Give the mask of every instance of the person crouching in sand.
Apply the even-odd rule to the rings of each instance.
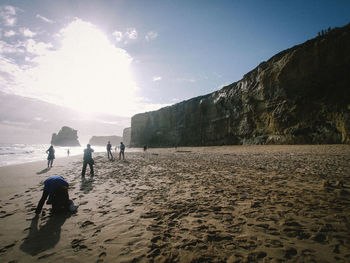
[[[85,178],[85,174],[87,165],[88,163],[90,168],[90,174],[92,178],[94,175],[94,171],[93,164],[94,166],[94,161],[92,157],[92,152],[94,152],[94,150],[92,149],[90,144],[87,144],[87,148],[85,149],[84,150],[83,164],[82,173],[82,177]]]
[[[47,178],[44,182],[44,187],[42,196],[39,202],[35,211],[37,215],[41,212],[43,205],[48,197],[46,204],[52,204],[52,212],[54,213],[66,211],[75,212],[76,208],[71,200],[69,200],[68,189],[69,185],[67,181],[61,176],[55,176]]]

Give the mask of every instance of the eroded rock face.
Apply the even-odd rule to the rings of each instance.
[[[320,36],[278,54],[245,75],[243,79],[208,95],[194,98],[156,111],[139,114],[132,117],[131,145],[137,147],[145,145],[156,147],[211,145],[236,144],[308,144],[349,143],[350,121],[350,24],[342,28],[334,29],[324,36]]]
[[[123,142],[126,146],[130,146],[131,136],[131,127],[127,127],[129,128],[125,128],[123,131]]]
[[[61,130],[57,133],[59,134],[53,133],[52,135],[51,144],[57,146],[80,146],[80,144],[78,140],[77,132],[78,131],[66,126],[65,126],[61,128]]]

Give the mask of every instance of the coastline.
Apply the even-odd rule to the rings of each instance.
[[[40,173],[47,165],[46,161],[4,167],[0,167],[0,223],[1,227],[0,244],[0,260],[4,262],[29,262],[33,261],[52,262],[104,262],[161,262],[165,261],[192,262],[224,261],[229,262],[252,261],[282,261],[317,262],[348,261],[350,257],[350,237],[348,225],[350,212],[350,145],[290,145],[284,146],[244,146],[182,147],[167,149],[150,149],[145,152],[127,152],[125,161],[108,161],[105,153],[95,154],[96,174],[93,180],[82,180],[80,175],[82,162],[81,156],[57,158],[54,163],[54,167],[46,172]],[[68,216],[50,216],[50,206],[44,205],[44,213],[34,220],[34,211],[41,194],[43,181],[51,175],[62,175],[70,184],[69,196],[78,207],[78,213]],[[329,185],[323,185],[327,178]],[[343,185],[336,184],[341,181]]]
[[[59,175],[60,169],[66,166],[72,165],[72,162],[76,162],[82,159],[82,155],[74,155],[76,156],[64,157],[55,158],[53,166],[51,169],[47,169],[47,160],[39,161],[28,162],[19,164],[15,164],[3,166],[0,167],[0,199],[6,198],[6,197],[19,191],[28,190],[29,188],[43,180],[45,178],[52,174]]]
[[[11,165],[34,162],[48,159],[46,151],[50,146],[49,144],[18,144],[0,143],[0,167]],[[83,154],[84,146],[74,146],[69,147],[65,146],[54,146],[56,158],[67,157],[67,150],[70,149],[70,157],[75,156]],[[105,152],[105,146],[94,146],[95,152]]]

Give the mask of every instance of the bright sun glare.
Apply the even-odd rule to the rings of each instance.
[[[36,66],[26,71],[26,87],[29,82],[33,93],[38,93],[48,101],[59,104],[64,105],[88,112],[108,112],[112,114],[123,115],[129,115],[135,101],[136,84],[133,79],[130,69],[132,59],[126,51],[111,44],[108,38],[95,26],[90,23],[77,19],[59,32],[58,37],[61,41],[60,49],[47,51],[32,60],[36,63]]]

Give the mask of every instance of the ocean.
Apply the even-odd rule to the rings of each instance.
[[[3,166],[17,164],[32,162],[37,161],[47,160],[47,156],[46,151],[50,146],[49,144],[16,144],[0,143],[0,167]],[[63,157],[67,157],[67,151],[69,148],[70,156],[78,155],[82,154],[85,147],[85,144],[84,147],[64,147],[54,146],[55,152],[55,158]],[[92,148],[97,152],[102,152],[106,151],[106,146],[93,146]]]

